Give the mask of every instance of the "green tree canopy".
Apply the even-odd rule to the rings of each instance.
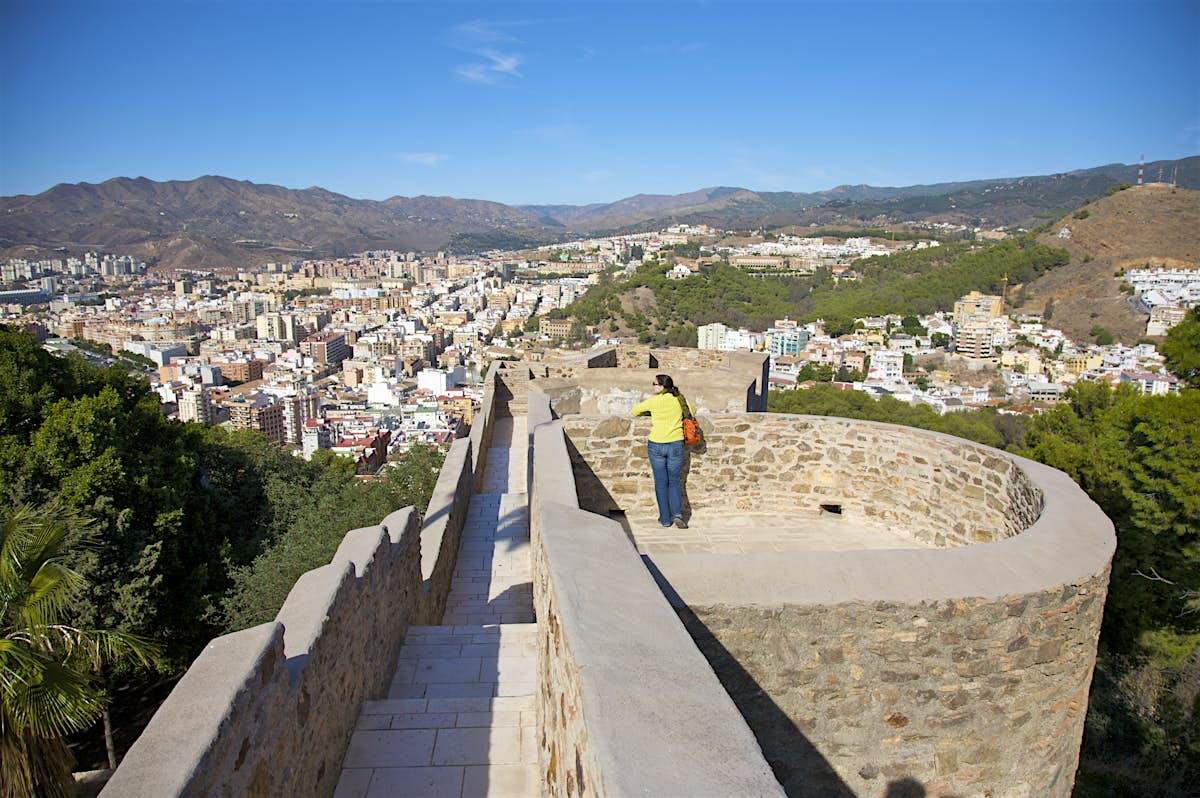
[[[1117,651],[1141,651],[1169,661],[1189,652],[1200,639],[1200,392],[1189,390],[1166,397],[1142,397],[1128,384],[1114,391],[1101,384],[1080,383],[1070,391],[1071,402],[1037,418],[1028,430],[1028,455],[1069,474],[1101,507],[1115,524],[1118,540],[1104,622],[1106,644]]]
[[[73,759],[62,737],[87,727],[102,710],[106,698],[95,675],[102,666],[131,657],[148,666],[154,654],[153,648],[132,637],[106,630],[82,628],[67,622],[74,601],[84,586],[84,578],[65,563],[68,549],[85,541],[90,522],[59,502],[46,505],[0,505],[0,794],[7,796],[68,796],[70,792]]]
[[[1171,329],[1160,347],[1167,368],[1192,388],[1200,389],[1200,308],[1193,308],[1185,320]]]

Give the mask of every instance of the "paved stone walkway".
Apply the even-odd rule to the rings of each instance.
[[[689,518],[689,529],[662,528],[652,514],[625,520],[626,528],[642,554],[671,553],[704,553],[733,554],[814,550],[832,551],[874,549],[926,548],[933,547],[880,524],[871,524],[833,514],[767,513],[739,512],[716,514],[700,513]]]
[[[527,440],[525,418],[496,418],[481,492],[473,496],[465,524],[447,607],[440,626],[409,627],[386,699],[365,702],[344,761],[334,798],[383,798],[387,796],[498,796],[520,798],[539,795],[534,705],[536,674],[526,486]]]

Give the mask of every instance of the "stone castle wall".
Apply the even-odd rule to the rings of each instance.
[[[1002,599],[968,598],[915,603],[853,602],[831,606],[784,606],[777,608],[694,606],[683,612],[686,624],[756,733],[764,753],[789,795],[816,798],[849,794],[863,798],[882,796],[907,778],[918,781],[929,798],[1027,798],[1071,795],[1108,578],[1107,570],[1075,585]]]
[[[707,445],[689,455],[684,487],[693,514],[711,518],[741,510],[820,512],[821,505],[840,507],[843,522],[881,525],[933,547],[892,550],[802,551],[735,555],[656,553],[646,559],[685,624],[755,733],[764,754],[790,796],[890,797],[899,794],[969,798],[1068,798],[1072,788],[1115,537],[1110,521],[1063,473],[968,441],[909,428],[832,418],[718,413],[703,420]],[[581,507],[606,516],[612,510],[655,518],[653,486],[643,448],[649,422],[620,417],[568,416],[562,419]]]
[[[700,417],[706,445],[689,451],[685,464],[685,505],[694,513],[765,509],[815,514],[835,506],[847,522],[859,520],[891,528],[898,534],[937,546],[955,546],[1004,539],[1029,526],[1041,511],[1041,498],[1016,464],[991,449],[942,435],[921,434],[907,428],[838,419],[767,414],[715,414]],[[603,514],[613,510],[653,517],[658,515],[645,443],[650,419],[603,416],[565,416],[564,429],[575,453],[572,460],[583,508]]]
[[[294,586],[274,622],[214,639],[193,663],[114,773],[104,794],[115,796],[331,796],[362,700],[385,695],[392,665],[409,626],[440,623],[452,578],[460,536],[474,486],[482,477],[483,461],[473,457],[477,447],[487,447],[496,412],[497,380],[490,382],[471,435],[451,444],[424,518],[411,507],[392,513],[380,525],[347,532],[330,564],[303,574]]]
[[[363,665],[393,662],[409,625],[419,622],[422,604],[419,515],[410,507],[388,516],[381,525],[348,532],[330,564],[304,574],[291,591],[275,621],[214,639],[194,662],[125,757],[101,795],[159,798],[166,796],[322,796],[332,794],[362,700],[385,693],[389,668]]]

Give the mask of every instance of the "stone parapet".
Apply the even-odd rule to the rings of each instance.
[[[704,420],[706,446],[688,455],[684,488],[692,514],[710,518],[742,509],[791,514],[837,511],[843,524],[871,524],[926,544],[923,548],[792,551],[728,555],[656,553],[648,558],[660,584],[754,731],[768,760],[791,796],[919,794],[963,798],[1068,798],[1072,789],[1115,539],[1112,524],[1078,486],[1058,470],[967,441],[914,429],[835,418],[717,413]],[[653,486],[643,448],[648,424],[624,417],[579,417],[564,418],[581,508],[654,517]]]
[[[423,624],[435,625],[441,622],[454,571],[463,524],[469,508],[470,500],[476,480],[476,473],[473,467],[472,438],[457,439],[451,446],[443,463],[427,509],[421,533],[420,569],[423,582]]]
[[[295,585],[275,621],[214,639],[193,663],[116,770],[102,795],[159,798],[167,796],[323,796],[332,794],[362,700],[380,694],[408,626],[419,619],[421,591],[418,514],[411,506],[388,516],[380,525],[348,532],[330,564],[304,574]]]
[[[485,379],[485,389],[480,408],[474,415],[469,435],[473,457],[473,468],[474,490],[478,491],[482,486],[483,478],[486,468],[488,450],[496,415],[496,389],[494,376],[490,379]]]
[[[544,794],[558,796],[691,795],[718,796],[783,796],[748,727],[653,581],[619,523],[578,509],[561,422],[551,421],[547,398],[531,395],[529,424],[534,430],[534,470],[531,506],[535,606],[538,618],[538,724]]]
[[[833,510],[849,523],[860,520],[934,546],[959,546],[1008,538],[1033,523],[1041,510],[1041,496],[1013,459],[996,450],[947,436],[891,425],[818,417],[772,414],[720,413],[699,416],[706,444],[687,453],[684,469],[685,505],[692,513],[769,510],[816,514]],[[572,447],[581,508],[605,514],[612,510],[658,515],[645,444],[650,427],[649,418],[574,415],[564,417],[564,430]]]

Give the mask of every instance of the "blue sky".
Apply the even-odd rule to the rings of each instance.
[[[250,0],[240,2],[0,0],[0,195],[39,193],[60,182],[98,182],[118,175],[168,181],[212,174],[296,188],[319,186],[360,199],[427,194],[536,204],[607,202],[638,193],[680,193],[719,184],[768,191],[814,191],[849,183],[896,185],[1050,173],[1117,162],[1179,158],[1200,153],[1200,2],[1129,2],[859,2],[579,2],[491,3],[330,0],[324,3]]]

